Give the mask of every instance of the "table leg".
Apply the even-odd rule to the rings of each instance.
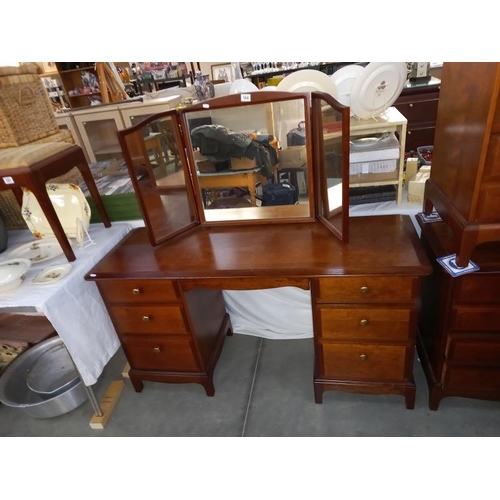
[[[90,402],[93,408],[94,412],[96,416],[103,416],[103,412],[93,390],[92,386],[89,386],[85,385],[85,389],[87,393]]]

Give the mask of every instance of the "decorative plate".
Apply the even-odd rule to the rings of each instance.
[[[350,101],[350,106],[354,115],[362,119],[367,119],[378,116],[391,106],[401,94],[407,79],[406,62],[370,62],[363,70],[357,78],[351,90]]]
[[[341,68],[331,75],[330,77],[336,86],[338,94],[338,101],[345,106],[350,106],[350,96],[353,85],[359,76],[363,71],[364,67],[359,65],[354,64],[352,65],[348,65]]]
[[[80,188],[74,184],[65,184],[47,183],[46,186],[50,199],[63,228],[68,238],[76,238],[77,234],[77,219],[81,220],[85,229],[88,229],[90,221],[91,211],[90,207]],[[24,188],[22,204],[22,215],[32,233],[38,238],[54,237],[54,233],[33,192]]]
[[[318,70],[305,69],[291,73],[281,80],[277,86],[277,90],[281,91],[298,92],[322,92],[330,94],[333,98],[338,99],[338,93],[336,85],[330,77],[324,73]]]
[[[20,246],[11,251],[8,256],[9,259],[22,258],[29,260],[33,264],[49,260],[62,254],[63,251],[56,238],[48,238],[43,240],[31,242]]]
[[[56,282],[64,278],[68,274],[72,267],[70,263],[65,264],[49,266],[45,268],[33,278],[32,282],[35,284],[48,284]]]

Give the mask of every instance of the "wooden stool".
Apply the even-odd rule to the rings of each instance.
[[[66,173],[76,166],[79,170],[86,184],[105,227],[110,227],[111,223],[82,149],[76,145],[61,142],[57,143],[49,143],[29,144],[17,147],[0,149],[0,191],[10,189],[14,192],[18,201],[22,205],[22,187],[26,188],[33,192],[68,261],[74,261],[76,258],[70,243],[59,220],[46,189],[46,183],[50,180]]]

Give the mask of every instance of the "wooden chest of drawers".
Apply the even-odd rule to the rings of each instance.
[[[448,396],[455,396],[485,399],[500,399],[500,243],[489,243],[476,247],[471,259],[481,267],[479,271],[453,278],[436,262],[435,258],[454,253],[456,248],[451,229],[443,221],[429,224],[422,223],[422,241],[430,259],[434,264],[434,273],[424,279],[422,298],[422,312],[419,324],[418,349],[429,387],[429,408],[437,411],[441,399]]]
[[[129,375],[134,387],[137,392],[143,391],[143,380],[162,382],[190,382],[202,384],[208,396],[212,396],[215,391],[212,378],[214,369],[221,350],[226,333],[232,333],[221,290],[200,289],[183,291],[181,285],[174,280],[162,279],[109,279],[96,281],[119,337],[131,369]],[[199,317],[203,317],[203,323],[195,319]]]
[[[409,83],[403,90],[394,105],[408,120],[406,135],[405,148],[406,151],[414,151],[421,146],[429,146],[434,144],[434,139],[438,106],[440,90],[440,79],[432,78],[427,84],[415,84]]]
[[[414,408],[416,387],[413,378],[413,364],[420,283],[420,278],[409,276],[374,276],[354,277],[345,276],[332,278],[321,278],[314,280],[313,289],[315,344],[315,366],[314,385],[316,402],[321,403],[324,391],[330,389],[371,393],[391,393],[404,395],[407,408]]]

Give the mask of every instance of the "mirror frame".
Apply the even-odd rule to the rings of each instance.
[[[175,136],[177,144],[184,144],[181,132],[179,116],[176,109],[150,115],[131,127],[117,132],[121,148],[142,214],[151,244],[155,246],[201,224],[196,204],[192,181],[187,164],[184,148],[179,148],[179,153],[187,194],[189,210],[191,210],[192,222],[175,227],[168,231],[158,234],[158,229],[155,225],[148,207],[150,205],[149,200],[136,176],[135,168],[140,165],[145,168],[150,179],[154,177],[151,164],[141,135],[130,148],[129,136],[140,133],[142,129],[151,123],[163,118],[171,118],[174,125]],[[153,184],[159,195],[166,195],[174,189]],[[146,158],[146,165],[142,164]]]
[[[255,91],[249,93],[233,94],[210,99],[179,110],[184,138],[184,143],[188,160],[189,174],[193,181],[193,187],[196,194],[195,198],[201,225],[210,226],[252,224],[289,223],[312,223],[316,218],[314,157],[313,153],[312,124],[310,109],[310,101],[308,93],[269,91]],[[192,150],[188,146],[188,114],[202,111],[222,109],[289,101],[299,101],[303,101],[306,136],[307,156],[307,164],[312,166],[308,170],[308,195],[309,213],[306,217],[295,216],[285,218],[273,217],[259,218],[257,213],[255,218],[237,218],[224,220],[210,221],[206,219],[198,180],[195,166],[195,162]]]
[[[349,239],[349,172],[350,164],[349,160],[350,148],[350,108],[341,104],[329,94],[322,92],[311,92],[313,122],[314,146],[316,190],[317,194],[316,201],[316,217],[329,230],[344,243],[348,243]],[[342,201],[341,214],[336,211],[331,211],[328,202],[328,189],[326,160],[324,152],[324,141],[321,104],[323,100],[342,116]]]

